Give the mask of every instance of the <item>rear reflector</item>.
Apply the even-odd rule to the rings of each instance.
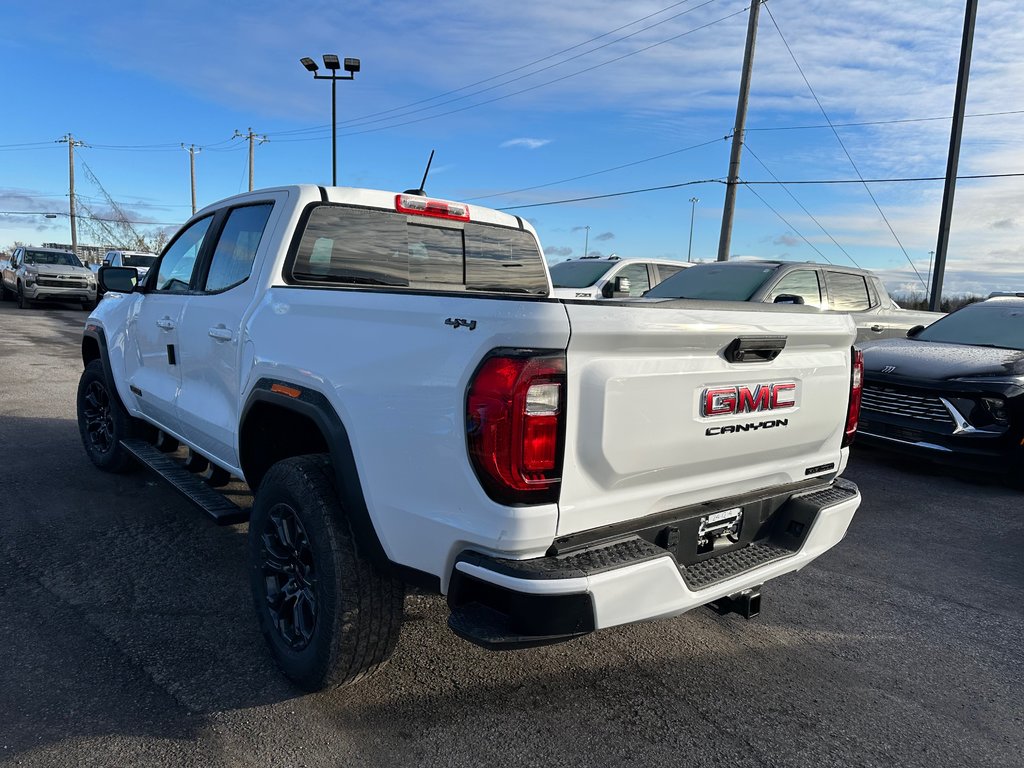
[[[851,381],[848,409],[842,446],[846,447],[853,442],[858,426],[862,395],[864,362],[863,351],[853,347],[852,354]]]
[[[470,221],[469,207],[462,203],[431,199],[415,195],[400,194],[395,197],[395,210],[402,213],[465,221]]]

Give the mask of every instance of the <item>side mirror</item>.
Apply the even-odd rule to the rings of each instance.
[[[920,334],[926,327],[923,325],[916,325],[908,330],[906,334],[907,338],[914,338]]]
[[[134,292],[139,281],[137,268],[131,267],[118,267],[102,266],[97,273],[97,278],[100,288],[104,292],[129,293]]]
[[[773,303],[778,304],[787,304],[802,305],[806,303],[802,296],[791,294],[781,294],[776,296]]]
[[[630,278],[621,276],[614,278],[614,280],[605,284],[602,289],[602,295],[606,298],[626,298],[630,296]]]

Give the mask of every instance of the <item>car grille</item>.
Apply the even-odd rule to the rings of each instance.
[[[953,420],[949,412],[937,396],[913,394],[889,387],[882,387],[875,385],[866,385],[862,392],[862,410],[901,416],[923,421],[938,423],[952,423]]]
[[[64,279],[46,278],[37,278],[36,282],[38,286],[48,287],[83,288],[87,285],[85,279],[81,278],[68,278]]]

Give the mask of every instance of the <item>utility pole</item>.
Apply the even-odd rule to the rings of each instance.
[[[735,124],[732,139],[729,170],[717,261],[725,261],[729,259],[732,225],[734,213],[736,189],[739,177],[740,160],[744,134],[752,68],[760,6],[762,0],[753,0],[750,10]]]
[[[261,144],[268,141],[266,136],[253,133],[251,126],[247,134],[243,134],[236,129],[232,138],[246,138],[249,142],[249,191],[253,191],[254,183],[254,147],[255,143]]]
[[[191,197],[192,214],[196,214],[196,191],[195,168],[195,154],[201,151],[201,147],[197,148],[194,144],[187,146],[183,143],[180,144],[182,148],[189,152],[190,158]],[[250,191],[252,184],[250,179]]]
[[[590,226],[586,224],[585,229],[585,242],[584,257],[588,256],[589,240],[589,232]]]
[[[966,6],[953,117],[937,244],[935,254],[935,266],[931,281],[931,291],[929,305],[930,311],[937,311],[941,302],[943,281],[953,206],[956,180],[970,69],[976,15],[978,4],[977,0],[966,0]]]
[[[695,206],[698,201],[699,203],[699,198],[693,196],[689,201],[691,204],[691,214],[690,231],[687,263],[691,263],[693,232],[694,224]]]
[[[72,251],[77,254],[77,238],[76,215],[75,189],[74,174],[74,150],[75,146],[85,146],[84,142],[73,139],[73,135],[69,133],[57,141],[57,143],[67,143],[69,150],[69,211],[70,227]]]

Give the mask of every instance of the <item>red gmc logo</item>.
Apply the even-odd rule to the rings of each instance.
[[[701,398],[701,415],[707,417],[737,415],[795,407],[796,382],[791,382],[758,384],[749,386],[717,387],[704,389]]]

